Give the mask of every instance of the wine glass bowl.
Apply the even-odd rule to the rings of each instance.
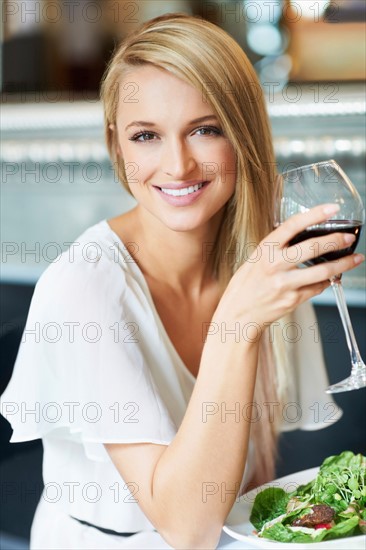
[[[346,174],[334,160],[329,160],[295,168],[280,174],[278,178],[277,195],[276,222],[280,223],[292,215],[306,211],[315,206],[331,202],[340,205],[340,210],[332,219],[357,221],[362,225],[365,220],[365,210],[359,193]]]
[[[311,226],[294,237],[288,244],[295,245],[306,239],[318,237],[337,232],[353,233],[356,237],[353,243],[345,248],[338,248],[336,244],[328,243],[327,251],[321,252],[314,246],[314,256],[303,264],[311,265],[334,260],[353,253],[357,245],[365,218],[365,210],[360,196],[357,190],[345,173],[333,159],[292,169],[278,176],[276,194],[275,225],[280,224],[293,215],[304,212],[317,205],[329,203],[339,204],[339,211],[331,218],[325,222]],[[332,393],[347,391],[361,388],[366,386],[366,367],[360,355],[348,311],[341,281],[341,273],[330,280],[335,296],[351,358],[352,367],[350,376],[344,380],[329,387],[326,391]]]

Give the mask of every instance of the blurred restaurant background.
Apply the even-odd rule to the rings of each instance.
[[[10,377],[35,284],[43,270],[90,225],[128,210],[135,203],[117,180],[104,143],[102,110],[99,98],[99,84],[112,52],[125,35],[144,21],[163,13],[182,12],[197,15],[222,27],[240,43],[256,69],[266,101],[272,128],[278,171],[333,157],[356,185],[365,203],[365,0],[18,0],[2,0],[1,44],[1,239],[2,243],[0,300],[1,312],[1,347],[0,394],[4,390]],[[1,456],[0,548],[26,548],[34,510],[42,490],[41,471],[42,447],[40,441],[9,445],[11,427],[0,417]],[[326,456],[348,449],[365,454],[365,389],[338,395],[334,398],[344,412],[342,420],[322,432],[289,432],[282,436],[277,471],[278,476],[319,465]],[[330,381],[335,382],[347,376],[350,366],[348,350],[331,290],[314,300]],[[366,312],[365,269],[364,264],[343,277],[346,295],[361,353],[365,357]],[[364,231],[357,250],[366,253]]]

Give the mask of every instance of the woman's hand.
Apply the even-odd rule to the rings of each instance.
[[[350,255],[337,260],[299,269],[298,265],[330,250],[330,246],[340,249],[347,247],[355,240],[354,235],[347,233],[334,233],[321,237],[311,238],[292,246],[288,244],[294,237],[311,225],[322,223],[332,217],[340,209],[335,205],[328,204],[315,207],[304,213],[294,215],[269,234],[258,246],[233,276],[222,297],[213,319],[258,323],[262,328],[290,312],[303,302],[322,292],[330,284],[329,278],[354,268],[365,259],[361,254]]]

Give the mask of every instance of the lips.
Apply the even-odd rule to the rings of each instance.
[[[191,185],[188,187],[180,188],[176,189],[170,188],[160,188],[161,191],[168,195],[173,196],[183,196],[191,194],[197,192],[203,186],[203,182],[195,185]]]
[[[154,186],[154,188],[165,201],[174,206],[188,206],[197,200],[205,190],[210,182],[206,181],[199,181],[190,181],[179,185],[167,184],[162,187]]]

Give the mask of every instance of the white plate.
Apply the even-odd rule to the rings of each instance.
[[[274,481],[257,488],[243,495],[234,505],[223,528],[225,532],[235,539],[246,542],[251,547],[257,547],[275,550],[279,550],[280,546],[287,549],[313,549],[311,550],[320,549],[325,550],[329,548],[333,550],[343,548],[348,550],[359,549],[365,550],[366,546],[366,535],[340,538],[327,541],[307,544],[301,543],[282,543],[268,540],[264,538],[260,538],[254,534],[255,529],[249,520],[255,497],[262,489],[269,487],[279,487],[289,492],[295,490],[297,486],[305,484],[315,478],[320,468],[312,468],[280,478]]]

